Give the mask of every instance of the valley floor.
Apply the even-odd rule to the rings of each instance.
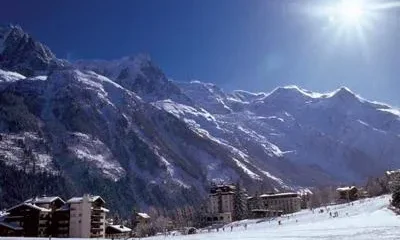
[[[324,213],[318,213],[320,209],[310,210],[304,210],[289,216],[284,216],[278,219],[259,223],[255,220],[246,220],[239,222],[233,223],[233,232],[230,231],[230,225],[225,226],[225,231],[219,230],[219,232],[205,232],[193,235],[181,236],[158,236],[144,239],[151,240],[162,240],[166,239],[175,240],[229,240],[227,239],[248,240],[266,239],[303,240],[307,239],[314,240],[338,240],[349,239],[353,240],[400,239],[400,216],[396,216],[393,212],[387,209],[389,202],[390,196],[385,196],[357,201],[350,205],[346,204],[330,206],[328,212],[323,207]],[[338,212],[339,216],[335,218],[330,217],[329,212]],[[281,220],[282,225],[278,225],[278,220]],[[247,229],[244,228],[244,224],[247,224]],[[16,238],[6,238],[15,240]]]

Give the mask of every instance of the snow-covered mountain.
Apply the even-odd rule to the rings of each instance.
[[[19,27],[8,26],[0,29],[0,163],[3,168],[0,172],[0,178],[7,178],[9,171],[17,171],[21,174],[44,173],[55,176],[66,189],[65,194],[90,192],[105,195],[115,209],[125,213],[134,203],[140,207],[154,205],[168,208],[198,200],[205,195],[210,181],[240,181],[251,191],[265,189],[298,188],[329,184],[361,181],[372,175],[378,175],[388,168],[400,167],[400,151],[396,147],[400,142],[399,134],[400,130],[399,111],[387,105],[371,102],[361,98],[346,88],[323,94],[311,92],[293,86],[278,88],[270,93],[253,93],[242,91],[226,92],[214,85],[198,81],[188,82],[175,82],[168,79],[149,57],[143,55],[110,61],[96,60],[84,60],[72,63],[57,59],[46,46],[35,41]],[[14,199],[23,201],[27,194],[51,194],[32,186],[28,192],[15,193]],[[2,185],[0,189],[0,203],[14,186]]]
[[[209,124],[200,124],[200,126],[247,154],[251,160],[267,161],[268,157],[282,159],[286,163],[297,165],[303,168],[312,169],[327,175],[335,182],[358,182],[369,176],[378,174],[388,168],[398,167],[399,163],[398,158],[400,151],[395,147],[399,143],[399,111],[389,106],[365,100],[344,87],[333,92],[324,94],[311,92],[292,86],[278,88],[270,93],[259,93],[255,94],[239,91],[227,94],[213,85],[196,81],[189,83],[177,83],[186,94],[201,107],[211,113],[214,118],[216,127],[212,129]],[[313,174],[308,177],[302,173],[295,175],[287,171],[287,165],[273,175],[278,176],[283,172],[281,178],[288,177],[292,179],[292,184],[321,184],[320,179]],[[181,115],[183,119],[195,121],[192,111]]]
[[[0,68],[18,72],[28,76],[31,76],[50,71],[56,69],[67,68],[69,64],[63,60],[57,59],[48,47],[36,41],[29,35],[23,31],[21,27],[10,25],[0,25]]]

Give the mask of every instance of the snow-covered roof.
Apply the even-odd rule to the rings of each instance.
[[[133,230],[125,226],[121,225],[109,225],[106,227],[109,227],[119,232],[123,233],[127,232],[131,232]]]
[[[99,209],[104,212],[109,212],[110,210],[106,208],[102,207]],[[95,208],[91,207],[91,211],[92,210]]]
[[[46,208],[40,207],[34,204],[28,203],[22,203],[20,204],[19,204],[7,210],[7,212],[11,211],[22,206],[24,206],[38,210],[44,212],[51,212],[51,210]]]
[[[281,193],[267,194],[263,194],[259,196],[262,198],[276,198],[283,197],[281,198],[288,197],[298,197],[299,195],[298,193],[292,192],[289,192],[285,193]]]
[[[83,197],[74,197],[70,199],[66,202],[69,203],[79,203],[83,201]],[[89,202],[93,202],[99,199],[100,199],[104,202],[105,202],[104,199],[103,199],[99,196],[89,196]]]
[[[346,186],[348,187],[343,187],[337,188],[337,191],[347,191],[357,188],[354,186]]]
[[[0,211],[0,218],[7,215],[9,214],[5,211]]]
[[[400,169],[398,169],[396,170],[386,171],[386,174],[389,175],[396,174],[400,174]]]
[[[45,204],[49,203],[54,202],[54,201],[59,199],[60,200],[64,203],[66,203],[61,198],[57,196],[52,196],[48,197],[44,196],[46,197],[37,197],[31,198],[25,201],[25,203],[32,203]]]
[[[276,212],[284,212],[282,210],[278,210],[266,209],[252,209],[251,212],[273,212],[271,213]]]
[[[146,213],[137,213],[137,215],[143,218],[150,218],[150,216]]]

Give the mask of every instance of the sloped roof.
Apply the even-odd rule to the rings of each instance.
[[[23,203],[19,204],[7,210],[7,212],[11,211],[15,209],[23,206],[31,208],[37,210],[44,212],[51,212],[51,210],[46,208],[43,208],[33,204],[29,203]]]
[[[343,191],[349,191],[356,188],[355,186],[346,186],[348,187],[343,187],[337,188],[337,191],[340,191],[338,192]]]
[[[130,232],[133,230],[127,227],[122,225],[108,225],[107,227],[111,228],[118,232],[124,233],[126,232]]]
[[[102,207],[99,209],[104,212],[109,212],[110,210],[106,208]],[[92,210],[95,208],[91,207],[91,211]]]
[[[8,228],[9,228],[16,231],[22,231],[23,229],[23,228],[13,223],[4,222],[0,221],[0,225],[5,227]]]
[[[25,201],[25,203],[33,203],[44,204],[51,203],[57,200],[58,199],[62,201],[64,204],[65,202],[65,201],[59,197],[57,196],[48,196],[50,197],[45,196],[43,197],[39,197],[31,198]]]
[[[288,193],[283,193],[267,194],[263,194],[259,196],[262,198],[278,198],[283,197],[281,198],[290,197],[298,197],[299,195],[298,193],[292,192],[286,192]]]
[[[70,199],[66,202],[69,203],[79,203],[83,201],[83,197],[74,197]],[[89,198],[89,202],[93,202],[99,199],[100,199],[104,202],[105,202],[104,199],[103,199],[99,196],[91,196],[90,194]]]
[[[69,204],[64,204],[64,205],[57,209],[55,210],[58,211],[69,211],[70,209],[70,208]]]
[[[387,175],[398,174],[400,173],[400,169],[398,169],[396,170],[386,171],[386,173]]]
[[[150,216],[146,213],[137,213],[137,215],[143,218],[150,218]]]

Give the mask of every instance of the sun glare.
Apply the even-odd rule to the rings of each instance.
[[[345,1],[343,1],[339,4],[338,9],[338,14],[342,21],[346,22],[347,23],[356,23],[360,21],[362,17],[363,13],[363,6],[361,1],[349,0]]]
[[[365,8],[364,4],[362,0],[342,0],[334,7],[332,12],[330,18],[341,24],[349,26],[354,25],[359,25],[363,21],[364,13],[364,8]]]

